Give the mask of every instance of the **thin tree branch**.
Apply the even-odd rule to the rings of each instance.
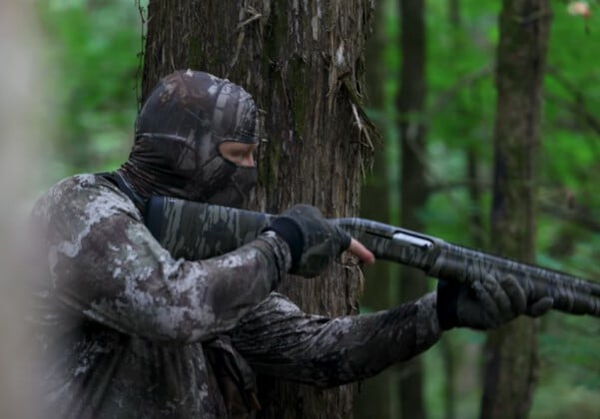
[[[600,135],[600,120],[591,112],[588,109],[585,96],[582,90],[579,88],[566,77],[562,73],[557,67],[549,67],[548,74],[552,77],[573,96],[574,100],[573,102],[560,98],[556,95],[551,95],[552,100],[559,101],[575,114],[582,117],[585,123],[593,130]]]
[[[434,114],[439,112],[451,102],[460,91],[475,84],[489,76],[491,76],[494,68],[493,64],[489,64],[471,73],[458,80],[455,84],[439,94],[434,100],[430,110],[427,114]]]
[[[556,218],[574,223],[590,231],[600,233],[600,220],[592,216],[586,208],[581,206],[571,209],[558,205],[553,205],[547,202],[542,202],[538,205],[541,211]]]
[[[548,200],[541,199],[538,203],[540,211],[555,218],[574,223],[590,231],[600,233],[600,217],[595,217],[587,207],[580,205],[570,208],[563,205],[557,205],[552,203]],[[473,182],[467,179],[457,181],[433,183],[428,188],[428,194],[444,192],[453,189],[467,188],[471,186],[475,185],[483,190],[491,190],[492,184],[488,181],[479,181]]]
[[[490,189],[492,185],[489,181],[480,181],[482,180],[473,181],[466,179],[456,181],[448,182],[443,182],[433,183],[428,186],[428,192],[433,193],[444,192],[452,189],[465,188],[472,186],[476,186],[482,189]]]

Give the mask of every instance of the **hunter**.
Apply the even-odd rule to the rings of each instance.
[[[115,172],[78,175],[62,180],[37,201],[33,214],[48,259],[36,295],[39,347],[43,353],[41,380],[48,413],[60,418],[230,418],[254,417],[257,408],[255,373],[322,387],[335,386],[373,376],[388,366],[409,359],[425,351],[439,339],[443,331],[456,327],[495,328],[522,314],[541,315],[553,306],[550,298],[528,303],[527,295],[514,278],[488,276],[471,285],[440,283],[437,291],[387,311],[331,318],[302,312],[289,298],[275,291],[288,272],[298,276],[285,279],[296,282],[319,273],[347,248],[365,263],[373,262],[373,254],[341,230],[330,225],[316,208],[300,204],[282,213],[256,240],[232,252],[206,260],[176,260],[154,238],[144,224],[145,201],[154,194],[243,208],[258,177],[254,155],[263,135],[256,103],[242,87],[204,72],[186,70],[167,75],[151,93],[137,118],[133,148],[127,161]]]

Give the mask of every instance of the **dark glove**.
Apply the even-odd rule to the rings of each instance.
[[[553,301],[552,297],[544,297],[529,303],[525,292],[517,280],[510,274],[497,280],[493,275],[488,274],[479,280],[466,284],[442,280],[438,281],[437,298],[437,312],[440,326],[444,331],[456,327],[469,327],[477,329],[485,329],[496,328],[522,314],[537,317],[552,309]]]
[[[349,247],[352,238],[345,232],[325,219],[317,208],[307,205],[297,205],[289,209],[273,220],[268,229],[274,231],[287,242],[290,248],[292,257],[292,266],[290,273],[308,277],[313,277],[319,274],[337,256]]]

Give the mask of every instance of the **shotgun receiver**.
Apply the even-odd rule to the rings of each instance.
[[[519,281],[530,299],[534,301],[544,296],[551,296],[554,300],[554,309],[573,314],[585,314],[600,317],[600,283],[591,281],[561,272],[527,264],[449,243],[435,237],[377,222],[358,218],[341,218],[331,220],[371,250],[377,258],[399,263],[420,269],[430,276],[450,281],[471,282],[487,273],[497,276],[511,274]],[[200,260],[227,253],[255,239],[274,217],[268,214],[164,197],[153,196],[147,203],[146,224],[156,239],[177,258]]]

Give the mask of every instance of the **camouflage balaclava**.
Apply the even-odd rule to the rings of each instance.
[[[162,79],[147,99],[137,119],[134,144],[128,161],[118,170],[142,197],[147,198],[152,195],[162,195],[235,207],[245,207],[248,203],[249,195],[257,181],[257,167],[242,167],[224,158],[219,151],[220,144],[230,141],[257,145],[262,135],[258,110],[250,94],[238,85],[204,72],[188,70],[175,72]]]

